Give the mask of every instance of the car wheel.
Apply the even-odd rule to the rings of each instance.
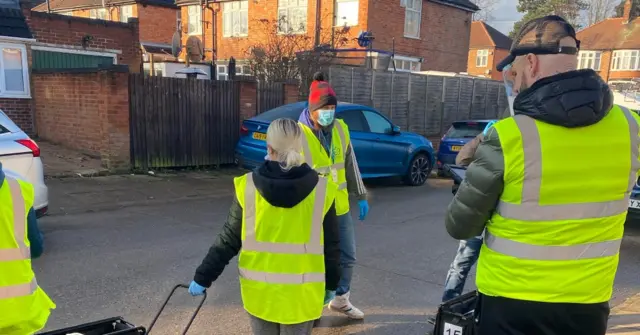
[[[432,168],[431,163],[427,155],[420,153],[415,156],[412,160],[409,167],[407,173],[404,178],[405,183],[410,186],[419,186],[423,185],[426,181],[430,173]]]

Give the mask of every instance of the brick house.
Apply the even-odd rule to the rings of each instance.
[[[116,64],[127,65],[131,72],[141,72],[141,54],[138,39],[138,26],[136,18],[130,23],[109,22],[31,11],[26,1],[20,3],[16,0],[11,7],[0,7],[0,85],[0,108],[25,131],[30,134],[38,134],[34,100],[38,101],[38,96],[47,93],[35,89],[34,71],[97,68]]]
[[[471,26],[471,34],[469,46],[469,52],[467,68],[467,73],[471,75],[484,77],[502,81],[502,73],[496,70],[497,64],[508,55],[512,43],[511,39],[483,21],[474,21]]]
[[[56,0],[49,0],[49,5],[45,2],[33,8],[34,11],[49,12],[71,16],[127,23],[129,18],[137,18],[139,23],[140,41],[143,44],[147,43],[155,47],[159,44],[170,47],[171,40],[176,28],[179,12],[173,0]]]
[[[395,66],[398,71],[415,71],[436,70],[461,72],[466,70],[472,13],[480,9],[469,0],[271,0],[236,0],[221,2],[202,2],[195,0],[178,0],[177,4],[181,9],[181,25],[183,46],[197,39],[201,44],[203,60],[210,61],[216,64],[217,79],[225,79],[228,75],[228,62],[231,57],[236,58],[236,74],[250,74],[247,64],[247,50],[264,39],[265,31],[259,20],[281,21],[282,26],[295,34],[304,34],[316,41],[320,40],[315,33],[330,35],[332,30],[348,27],[349,42],[340,48],[357,48],[356,38],[359,31],[370,31],[374,36],[374,49],[389,51],[395,50]]]
[[[581,49],[579,55],[579,67],[595,69],[603,79],[610,83],[616,81],[631,81],[640,78],[640,18],[632,16],[632,0],[627,0],[624,6],[623,17],[609,18],[588,27],[578,32],[577,36],[581,43]]]

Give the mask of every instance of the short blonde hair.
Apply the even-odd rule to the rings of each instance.
[[[287,171],[294,167],[298,167],[304,163],[304,158],[301,153],[302,149],[302,131],[297,122],[291,119],[284,118],[280,118],[271,122],[267,131],[267,143],[276,154],[277,160],[284,171]]]

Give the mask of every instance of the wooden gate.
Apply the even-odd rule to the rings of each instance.
[[[256,95],[256,114],[260,114],[271,109],[278,107],[284,104],[285,100],[285,84],[281,82],[257,82]]]
[[[239,136],[239,111],[240,91],[238,82],[158,77],[154,76],[146,77],[141,74],[131,74],[129,78],[131,145],[131,161],[133,167],[144,169],[155,168],[215,166],[234,163],[234,149]]]

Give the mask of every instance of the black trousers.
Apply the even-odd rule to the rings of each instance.
[[[610,310],[608,302],[593,304],[551,303],[545,303],[511,299],[500,297],[493,297],[479,294],[478,305],[475,310],[477,322],[475,335],[606,335],[607,323]]]

